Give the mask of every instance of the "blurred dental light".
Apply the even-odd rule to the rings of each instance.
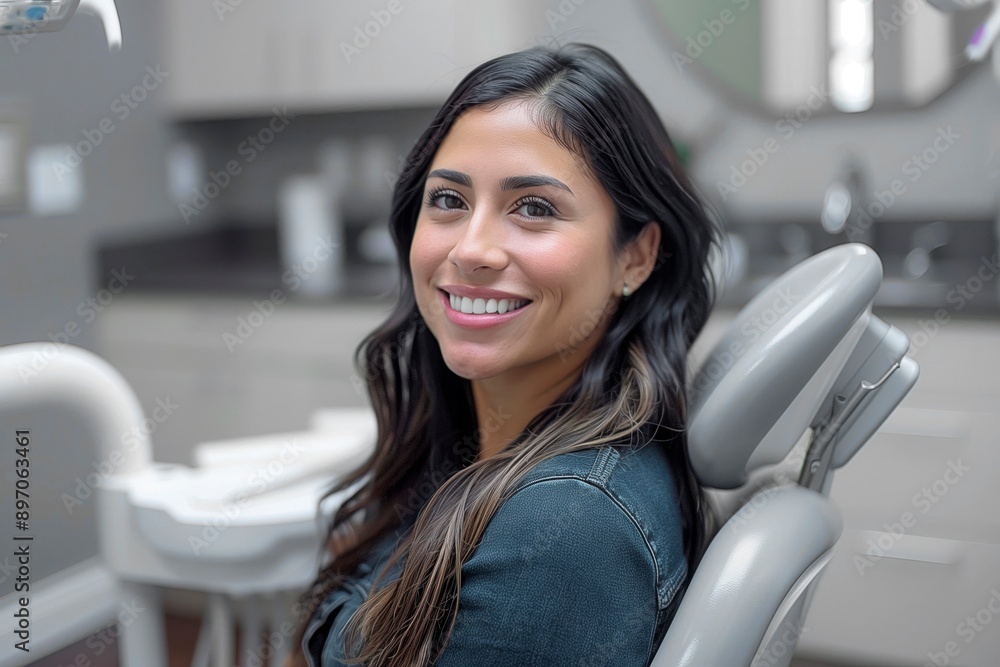
[[[0,0],[0,34],[21,34],[32,35],[39,32],[53,32],[61,30],[69,21],[77,10],[97,17],[103,25],[108,46],[111,51],[120,50],[122,43],[122,33],[120,20],[114,0]]]
[[[842,111],[853,112],[868,110],[874,102],[874,60],[873,56],[874,28],[874,14],[872,0],[830,0],[830,45],[832,52],[830,63],[830,85],[831,99],[835,107]]]

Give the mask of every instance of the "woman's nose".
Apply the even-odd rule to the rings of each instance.
[[[459,226],[455,243],[447,258],[464,272],[471,272],[481,267],[500,269],[505,267],[508,260],[505,248],[506,237],[502,216],[481,208],[471,212],[464,225]]]

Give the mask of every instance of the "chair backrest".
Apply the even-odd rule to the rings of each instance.
[[[878,255],[866,245],[854,243],[838,246],[811,257],[781,275],[740,310],[721,339],[698,370],[691,383],[691,417],[688,429],[688,445],[695,473],[705,486],[727,490],[744,485],[751,470],[781,461],[809,427],[868,323],[871,304],[881,284],[882,270]]]
[[[796,484],[768,488],[753,495],[720,529],[700,562],[652,664],[657,667],[787,665],[797,642],[812,586],[828,560],[843,528],[838,514],[826,496],[829,469],[845,464],[896,406],[916,380],[916,364],[904,356],[910,343],[903,333],[871,315],[871,304],[881,284],[882,268],[877,254],[866,245],[852,243],[832,248],[807,259],[780,276],[741,310],[692,378],[688,445],[694,472],[705,487],[737,490],[755,470],[784,460],[808,428],[830,447],[811,446],[804,466],[820,476],[815,487]],[[882,395],[866,395],[881,384]]]

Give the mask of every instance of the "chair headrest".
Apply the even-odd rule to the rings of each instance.
[[[691,415],[688,426],[688,445],[693,469],[703,485],[720,489],[737,488],[746,482],[748,471],[783,460],[808,428],[868,324],[871,304],[882,281],[882,265],[875,251],[863,244],[849,243],[820,252],[782,274],[738,312],[722,339],[715,345],[694,376],[690,387]]]

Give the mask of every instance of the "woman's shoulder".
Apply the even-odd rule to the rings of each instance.
[[[648,490],[662,487],[668,492],[676,490],[674,475],[666,455],[666,447],[677,446],[669,443],[650,442],[640,446],[608,445],[563,453],[542,461],[521,477],[517,485],[518,490],[542,479],[552,479],[562,477],[575,477],[603,486],[619,488],[625,485],[638,485]]]
[[[687,569],[683,546],[682,519],[674,475],[664,449],[668,444],[652,442],[640,447],[608,446],[559,454],[536,465],[517,482],[513,495],[498,509],[499,525],[520,524],[531,533],[545,536],[544,542],[551,543],[553,534],[566,533],[566,537],[591,534],[592,540],[579,546],[595,549],[610,548],[605,542],[612,540],[633,542],[637,550],[647,553],[646,563],[654,570],[659,605],[664,608],[670,604],[686,577]],[[601,516],[608,526],[594,526],[594,516]]]

